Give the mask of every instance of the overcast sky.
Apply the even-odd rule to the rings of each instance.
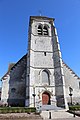
[[[53,18],[55,18],[55,26],[57,29],[60,45],[63,59],[68,66],[73,69],[74,72],[80,76],[80,0],[0,0],[0,77],[2,77],[7,71],[9,63],[13,62],[17,62],[22,56],[26,54],[27,50],[28,32],[29,15],[30,16],[39,16],[41,10],[41,15],[43,16],[47,16]]]

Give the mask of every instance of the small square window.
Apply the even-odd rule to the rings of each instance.
[[[44,52],[45,57],[46,56],[46,52]]]
[[[16,91],[15,87],[14,89],[13,87],[11,90],[12,93],[15,93]]]

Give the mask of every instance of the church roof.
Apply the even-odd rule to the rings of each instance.
[[[2,81],[2,79],[5,80],[6,80],[7,76],[8,74],[9,76],[10,71],[14,69],[17,64],[19,64],[19,62],[23,60],[23,59],[27,57],[27,54],[25,55],[16,63],[10,63],[8,69],[8,70],[5,74],[1,79]]]
[[[39,20],[43,21],[47,21],[51,23],[53,26],[53,22],[55,19],[54,18],[50,18],[45,16],[30,16],[30,21],[29,26],[30,26],[33,20],[37,20],[38,22],[38,20],[41,21]]]
[[[7,75],[9,75],[10,71],[12,71],[23,59],[27,59],[27,54],[26,54],[16,63],[10,63],[8,69],[8,71],[6,73],[1,79],[6,80]],[[77,77],[77,79],[80,79],[80,77],[67,65],[64,61],[62,62],[65,67],[66,65],[66,68],[68,68],[69,72],[70,70],[73,75],[74,73],[74,77]]]
[[[63,65],[67,67],[65,68],[68,68],[69,72],[70,70],[72,75],[73,73],[75,78],[76,76],[78,80],[79,78],[80,80],[80,77],[68,66],[63,60]]]
[[[56,20],[54,18],[50,18],[46,16],[30,16],[31,21],[33,19],[38,19],[41,20],[39,19],[50,20]]]
[[[13,70],[17,64],[19,64],[23,59],[27,59],[27,54],[25,54],[15,65],[10,69]]]
[[[9,73],[11,69],[15,64],[16,63],[10,63],[8,69],[8,70],[5,74],[1,79],[2,81],[2,79],[5,80],[6,80],[6,78]]]

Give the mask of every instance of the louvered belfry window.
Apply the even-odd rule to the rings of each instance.
[[[38,35],[42,35],[47,36],[49,35],[48,30],[48,26],[44,25],[39,25],[38,28],[37,33],[38,31]]]
[[[48,35],[48,28],[45,26],[44,25],[43,31],[43,35]]]
[[[42,35],[42,26],[40,24],[38,27],[38,35]]]

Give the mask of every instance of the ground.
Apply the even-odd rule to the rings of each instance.
[[[12,114],[8,113],[9,114],[0,114],[0,120],[45,120],[41,118],[40,115],[36,115],[32,113],[31,114],[23,113],[10,113]],[[45,119],[48,120],[80,120],[80,117],[75,116],[77,117],[67,118],[63,118],[59,119],[61,118],[57,119]]]
[[[32,113],[31,114],[23,113],[9,113],[7,114],[0,114],[0,120],[41,120],[43,119],[39,116],[41,115],[36,115]]]
[[[76,118],[67,118],[63,119],[65,118],[61,119],[53,119],[56,120],[80,120],[79,116],[78,118],[74,117]]]

